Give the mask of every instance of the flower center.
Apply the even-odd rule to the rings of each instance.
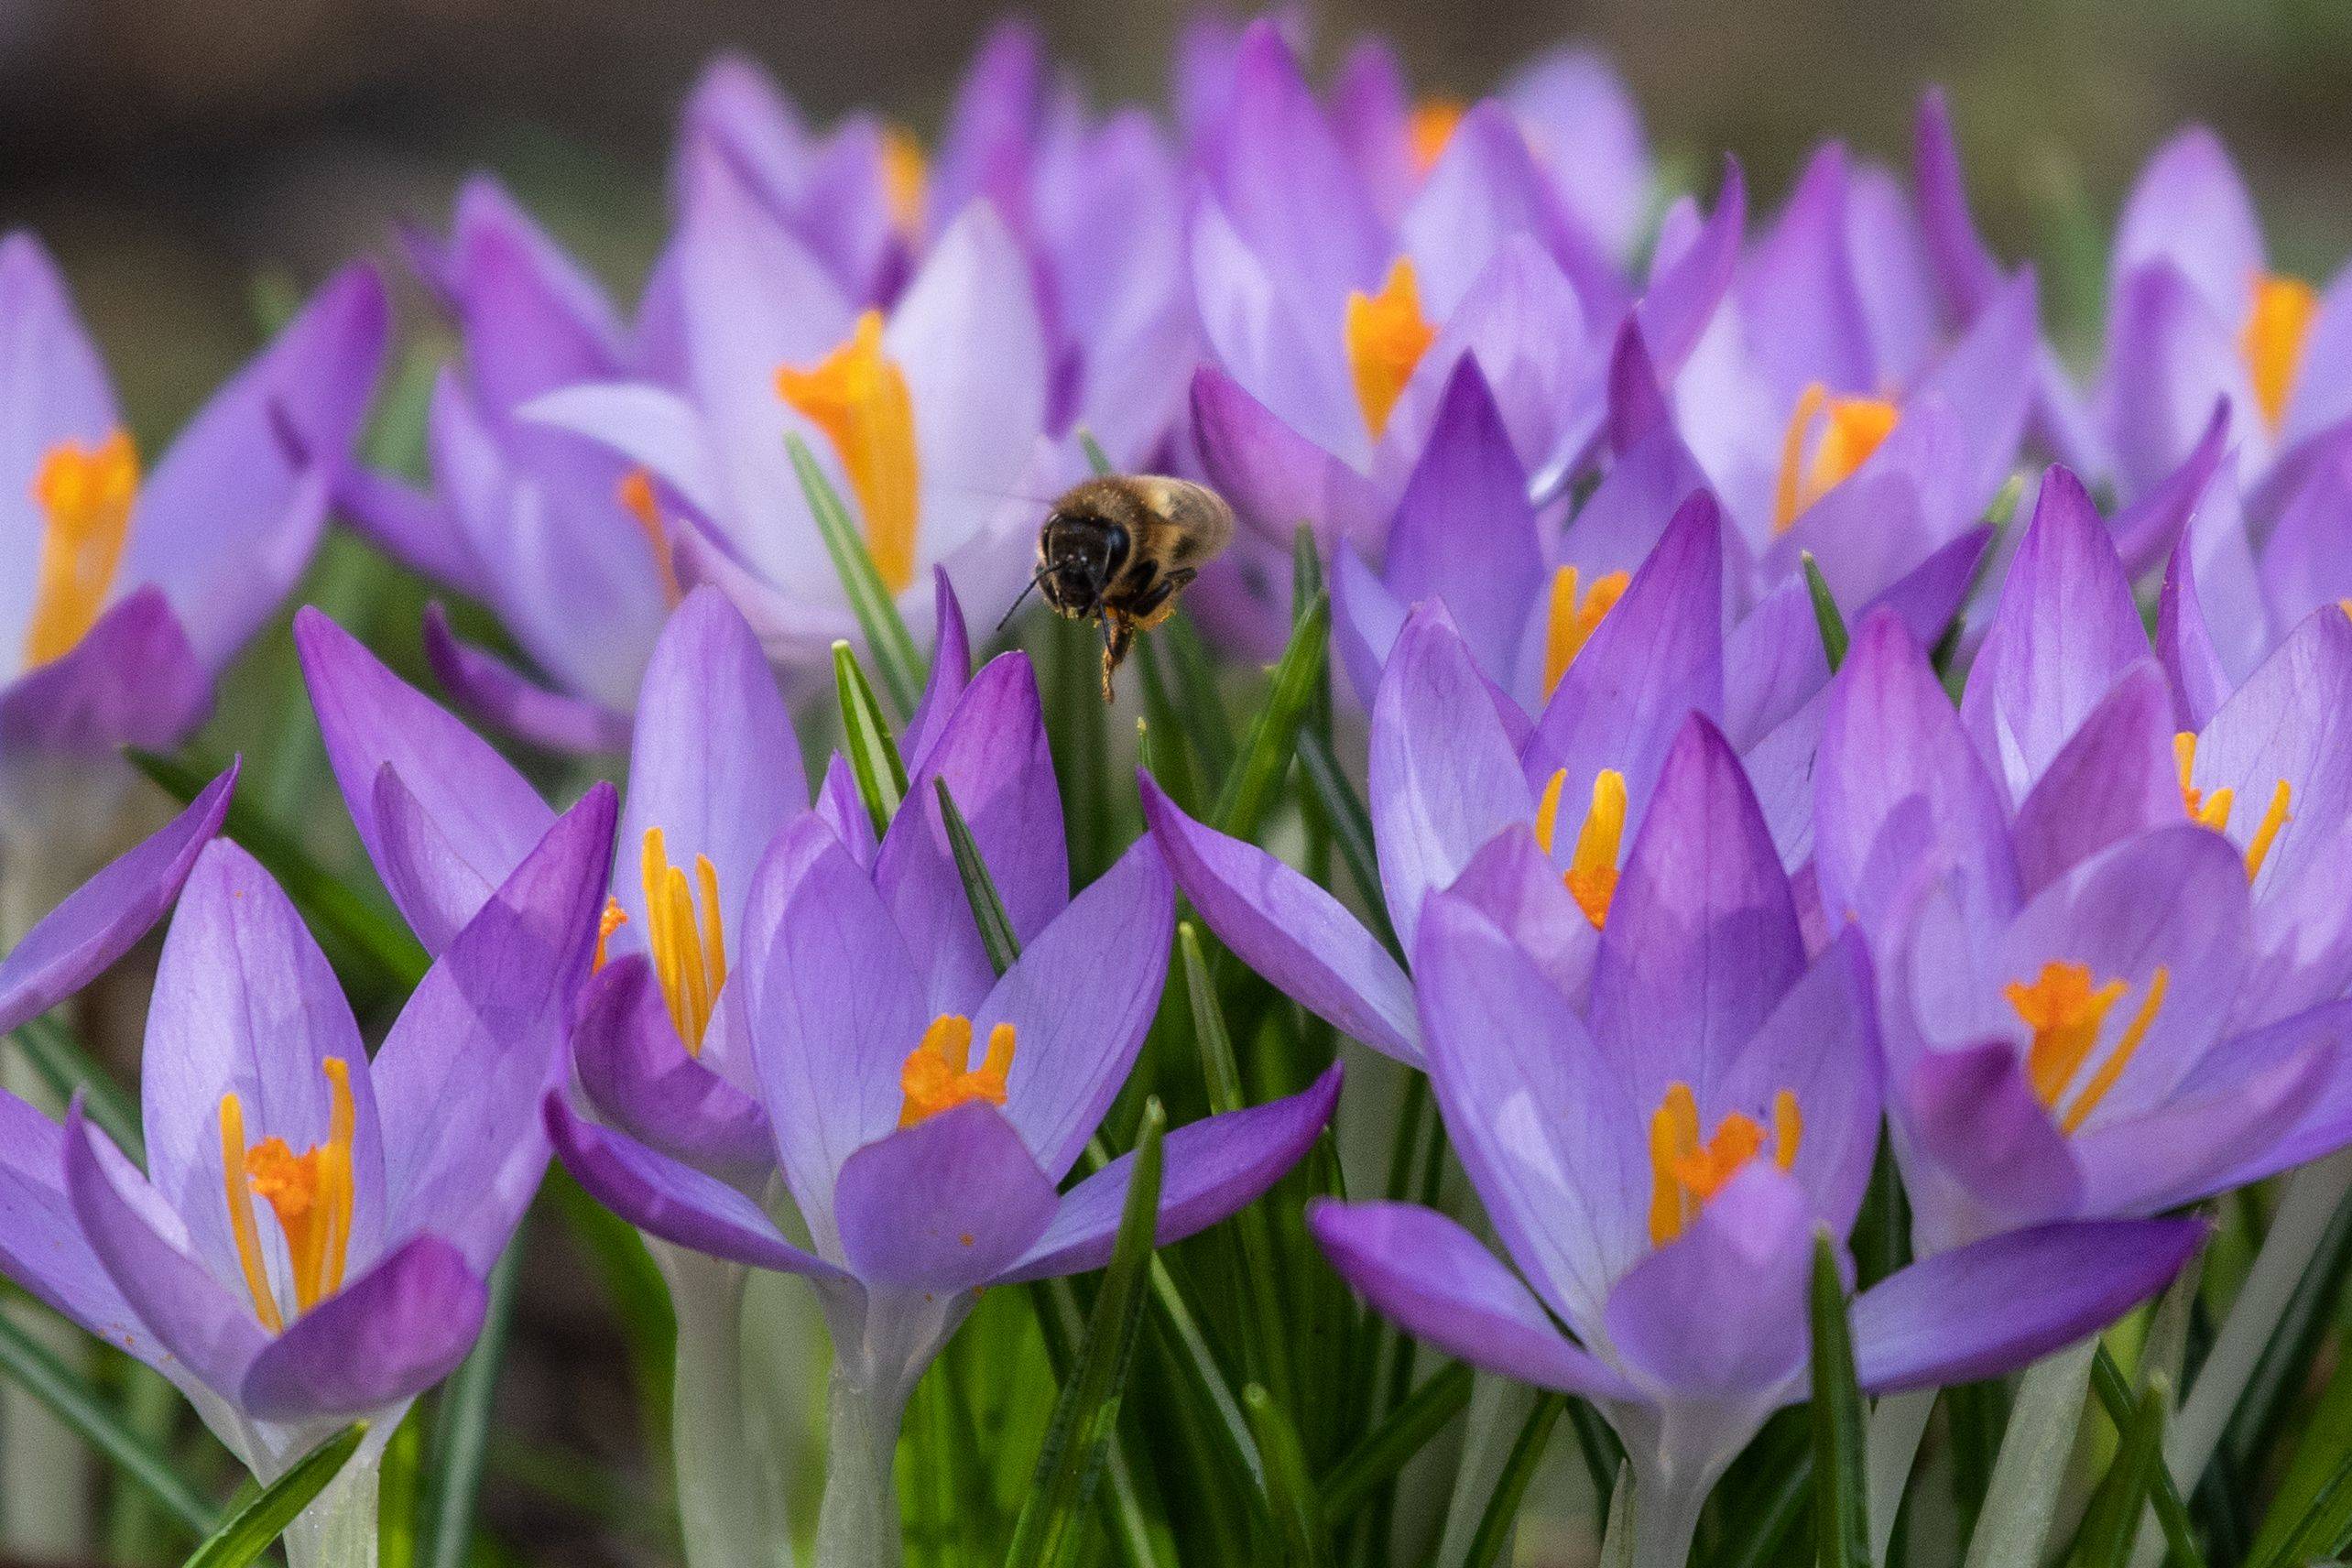
[[[2320,303],[2314,289],[2302,279],[2265,273],[2257,278],[2249,315],[2241,332],[2240,348],[2249,368],[2258,406],[2267,426],[2274,434],[2281,426]]]
[[[1774,531],[1785,533],[1808,508],[1849,477],[1876,452],[1900,422],[1900,409],[1892,400],[1830,396],[1820,382],[1805,387],[1787,425],[1775,489]]]
[[[1595,929],[1604,926],[1618,880],[1617,861],[1627,813],[1627,794],[1623,775],[1616,769],[1602,769],[1594,779],[1590,805],[1579,833],[1563,882]],[[1552,855],[1567,770],[1556,770],[1546,786],[1539,804],[1533,829],[1538,844],[1547,856]]]
[[[629,471],[616,483],[616,499],[643,532],[652,550],[667,603],[674,608],[682,599],[681,586],[676,574],[673,550],[649,473],[641,466]]]
[[[670,864],[661,828],[648,828],[642,842],[640,869],[647,910],[647,946],[671,1021],[690,1055],[698,1056],[720,992],[727,977],[724,921],[716,871],[707,856],[696,855],[691,883],[683,868]],[[608,898],[598,923],[591,970],[604,967],[609,938],[628,918],[616,898]]]
[[[999,1022],[991,1028],[985,1057],[978,1068],[969,1067],[974,1031],[970,1018],[960,1015],[941,1015],[929,1026],[917,1048],[905,1058],[900,1075],[903,1102],[898,1126],[907,1128],[968,1101],[984,1100],[1001,1107],[1006,1102],[1007,1079],[1016,1047],[1016,1028],[1009,1022]]]
[[[95,623],[120,563],[127,538],[139,476],[136,455],[126,433],[118,430],[92,448],[68,439],[48,450],[33,482],[31,494],[46,516],[33,607],[24,643],[24,660],[29,668],[48,663],[71,651]]]
[[[2234,803],[2234,791],[2227,786],[2206,793],[2191,783],[2197,736],[2184,730],[2174,736],[2174,750],[2184,810],[2190,818],[2216,833],[2227,833]],[[2278,779],[2264,812],[2243,855],[2249,883],[2257,878],[2282,827],[2291,820],[2292,787],[2287,779]]]
[[[1445,97],[1432,97],[1421,100],[1411,112],[1406,129],[1409,153],[1415,179],[1425,179],[1434,169],[1465,115],[1466,107],[1460,100]]]
[[[894,230],[909,243],[920,241],[924,232],[927,205],[928,167],[926,156],[919,140],[903,126],[889,125],[883,129],[880,141],[882,189]]]
[[[2130,987],[2120,977],[2094,987],[2090,968],[2078,963],[2046,962],[2033,982],[2010,982],[2002,994],[2032,1033],[2026,1063],[2028,1080],[2038,1100],[2057,1117],[2063,1134],[2074,1133],[2117,1083],[2154,1022],[2169,988],[2169,969],[2159,965],[2151,975],[2143,999],[2112,1049],[2066,1109],[2059,1109],[2066,1090],[2093,1054],[2107,1015]]]
[[[785,402],[821,430],[835,448],[861,511],[867,541],[878,575],[892,593],[904,589],[915,579],[920,479],[913,410],[908,384],[899,364],[883,351],[883,315],[870,309],[860,315],[851,338],[811,369],[780,367],[777,373],[778,392]]]
[[[1769,1133],[1757,1119],[1737,1110],[1724,1116],[1711,1138],[1703,1140],[1695,1095],[1687,1082],[1673,1082],[1650,1122],[1650,1143],[1653,1185],[1649,1227],[1653,1246],[1663,1246],[1681,1236],[1708,1200],[1769,1145],[1774,1164],[1784,1172],[1793,1168],[1802,1139],[1802,1116],[1794,1093],[1783,1088],[1773,1098]]]
[[[282,1332],[287,1320],[269,1279],[252,1201],[256,1195],[271,1207],[286,1243],[298,1317],[342,1287],[350,1239],[354,1202],[352,1154],[356,1117],[346,1062],[331,1057],[321,1064],[331,1090],[329,1139],[298,1155],[275,1136],[251,1147],[246,1146],[241,1100],[234,1092],[223,1095],[219,1109],[225,1199],[242,1270],[259,1321],[273,1334]]]
[[[1415,267],[1408,256],[1397,258],[1377,294],[1351,291],[1346,304],[1344,332],[1346,354],[1357,396],[1368,429],[1376,441],[1384,432],[1390,413],[1419,362],[1436,336],[1436,330],[1421,312]]]
[[[1546,629],[1543,693],[1547,699],[1628,584],[1629,575],[1623,571],[1600,575],[1580,594],[1580,573],[1574,565],[1563,565],[1555,571],[1551,588]]]

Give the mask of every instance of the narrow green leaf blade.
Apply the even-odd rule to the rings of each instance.
[[[1322,1528],[1322,1517],[1297,1432],[1266,1388],[1254,1383],[1246,1387],[1241,1399],[1265,1463],[1269,1495],[1288,1562],[1302,1568],[1322,1568],[1328,1561]]]
[[[800,436],[789,433],[785,438],[789,457],[884,684],[901,719],[912,716],[924,683],[924,664],[887,587],[879,576],[864,535]]]
[[[1076,430],[1076,438],[1094,476],[1106,477],[1118,472],[1091,430],[1082,425]]]
[[[1487,1568],[1498,1562],[1513,1530],[1520,1507],[1552,1431],[1566,1405],[1565,1396],[1547,1391],[1538,1397],[1507,1457],[1494,1489],[1481,1516],[1465,1559],[1465,1568]]]
[[[1812,1336],[1812,1391],[1815,1535],[1820,1568],[1870,1568],[1864,1439],[1864,1406],[1856,1376],[1845,1289],[1832,1237],[1824,1231],[1816,1236],[1810,1297]]]
[[[1850,636],[1834,595],[1813,554],[1809,550],[1801,553],[1802,565],[1829,668],[1833,673],[1841,666],[1850,645]]]
[[[14,1037],[31,1064],[60,1101],[69,1100],[78,1091],[84,1094],[84,1112],[142,1169],[147,1160],[139,1114],[127,1093],[114,1076],[91,1057],[72,1031],[53,1016],[43,1016],[21,1025]]]
[[[1254,837],[1291,761],[1300,730],[1324,675],[1328,649],[1329,598],[1318,592],[1298,620],[1275,670],[1269,699],[1252,724],[1238,761],[1227,776],[1214,814],[1219,831],[1241,838]]]
[[[7,1315],[0,1313],[0,1371],[33,1394],[61,1421],[76,1431],[122,1474],[147,1492],[167,1511],[199,1535],[211,1530],[217,1521],[216,1513],[177,1472],[169,1460],[142,1436],[124,1423],[108,1400]]]
[[[1382,1484],[1391,1479],[1466,1408],[1474,1381],[1469,1367],[1453,1362],[1425,1379],[1379,1424],[1328,1470],[1320,1486],[1326,1529],[1340,1529]]]
[[[907,792],[909,781],[888,725],[853,650],[844,640],[832,645],[838,696],[844,726],[844,744],[860,794],[868,811],[877,837],[885,834]]]
[[[942,776],[934,779],[942,818],[964,888],[995,973],[1001,977],[1019,957],[1021,949],[1018,938],[967,822],[953,800],[947,779]]]
[[[493,1399],[514,1313],[517,1279],[523,1239],[519,1232],[490,1276],[489,1303],[479,1340],[441,1393],[432,1439],[426,1506],[427,1537],[423,1559],[426,1568],[463,1568],[471,1541],[474,1517],[487,1445]]]
[[[2129,1557],[2146,1508],[2152,1476],[2161,1458],[2162,1428],[2169,1400],[2169,1383],[2161,1375],[2154,1377],[2121,1426],[2122,1441],[2095,1495],[2079,1533],[2076,1561],[2081,1568],[2123,1568]]]
[[[339,1474],[356,1451],[367,1432],[365,1423],[354,1423],[311,1451],[241,1508],[186,1559],[183,1568],[244,1568],[259,1557]]]
[[[2151,1482],[2151,1501],[2176,1568],[2205,1568],[2206,1560],[2196,1541],[2184,1504],[2168,1470],[2161,1465],[2155,1467]],[[2103,1342],[2094,1356],[2093,1386],[2106,1411],[2119,1432],[2125,1430],[2135,1410],[2129,1385]],[[2250,1561],[2261,1562],[2261,1552],[2258,1548]]]

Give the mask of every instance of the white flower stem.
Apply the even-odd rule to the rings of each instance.
[[[1464,1560],[1484,1514],[1486,1500],[1493,1496],[1509,1454],[1535,1402],[1536,1393],[1525,1385],[1482,1372],[1475,1377],[1465,1419],[1465,1433],[1437,1560],[1447,1563]]]
[[[379,1539],[378,1487],[383,1444],[373,1433],[324,1490],[289,1526],[284,1537],[289,1568],[376,1568]]]
[[[773,1473],[767,1444],[755,1441],[746,1409],[742,1312],[747,1272],[742,1266],[704,1257],[656,1240],[650,1243],[669,1281],[677,1326],[672,1427],[674,1463],[688,1568],[790,1568],[792,1557],[786,1520],[784,1478]]]
[[[816,1537],[816,1568],[898,1568],[902,1561],[900,1518],[894,1473],[894,1456],[905,1404],[905,1390],[895,1378],[865,1378],[839,1349],[831,1380],[828,1466]]]
[[[1687,1568],[1700,1517],[1709,1489],[1706,1485],[1681,1486],[1643,1485],[1638,1477],[1633,1495],[1631,1568]]]
[[[1930,1388],[1886,1396],[1878,1400],[1871,1412],[1867,1436],[1866,1473],[1871,1563],[1880,1568],[1886,1564],[1900,1504],[1939,1391]]]
[[[2034,1364],[2021,1379],[1966,1561],[1967,1568],[2031,1568],[2040,1562],[2051,1531],[2085,1402],[2098,1339],[2096,1334]]]

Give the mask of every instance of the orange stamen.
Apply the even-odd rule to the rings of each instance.
[[[321,1064],[332,1092],[328,1139],[298,1155],[278,1137],[245,1148],[241,1104],[234,1093],[223,1097],[220,1115],[228,1209],[242,1270],[260,1321],[274,1333],[283,1330],[284,1317],[269,1280],[250,1201],[256,1195],[270,1206],[286,1243],[298,1316],[341,1289],[345,1272],[355,1197],[352,1157],[357,1120],[346,1062],[332,1057]]]
[[[1435,97],[1423,100],[1413,108],[1408,123],[1407,136],[1410,158],[1416,180],[1425,179],[1437,164],[1465,114],[1465,105],[1456,99]]]
[[[1681,1236],[1704,1205],[1769,1145],[1774,1166],[1784,1171],[1792,1170],[1802,1142],[1802,1116],[1793,1092],[1783,1089],[1773,1097],[1770,1133],[1755,1117],[1735,1110],[1721,1118],[1713,1136],[1702,1142],[1696,1096],[1687,1082],[1672,1082],[1651,1120],[1649,1138],[1653,1183],[1648,1230],[1653,1246],[1662,1246]]]
[[[127,434],[118,430],[93,448],[67,440],[49,449],[33,481],[32,495],[46,516],[33,605],[23,647],[27,668],[49,663],[71,650],[96,622],[125,549],[138,480],[137,459]]]
[[[784,401],[822,430],[834,447],[859,505],[867,541],[878,575],[893,593],[914,581],[920,501],[920,473],[911,396],[900,365],[884,352],[882,313],[870,310],[860,315],[851,339],[811,369],[783,367],[777,372],[777,387]]]
[[[1437,330],[1421,313],[1415,267],[1408,256],[1398,258],[1377,294],[1352,291],[1346,303],[1344,333],[1347,359],[1367,426],[1376,440],[1384,432],[1389,415],[1422,356],[1435,338]]]
[[[623,475],[616,487],[616,499],[636,521],[650,545],[667,602],[674,607],[683,596],[675,568],[673,546],[660,510],[650,475],[647,470],[637,466]]]
[[[1623,571],[1600,575],[1580,597],[1578,568],[1564,564],[1554,571],[1547,615],[1543,693],[1549,698],[1568,669],[1628,586],[1630,576]]]
[[[2282,425],[2290,397],[2300,372],[2311,329],[2319,310],[2319,297],[2309,284],[2298,278],[2265,274],[2257,278],[2249,315],[2241,333],[2240,347],[2249,371],[2258,407],[2267,427],[2275,434]]]
[[[699,1056],[718,996],[728,975],[722,909],[716,871],[706,856],[696,855],[691,883],[683,868],[670,864],[661,828],[648,828],[641,844],[640,874],[647,910],[646,944],[672,1022],[690,1055]]]
[[[2055,1114],[2066,1089],[2094,1051],[2108,1012],[2129,987],[2119,978],[2094,988],[2088,966],[2076,963],[2055,961],[2046,963],[2033,983],[2011,982],[2003,994],[2034,1035],[2027,1051],[2027,1076],[2036,1099]],[[2061,1131],[2073,1134],[2114,1085],[2148,1033],[2169,989],[2169,969],[2160,965],[2152,974],[2142,1003],[2109,1053],[2070,1107],[2060,1117]]]
[[[894,228],[905,240],[919,241],[924,233],[928,187],[928,161],[920,141],[901,125],[890,125],[882,129],[880,145],[882,181],[886,203]]]
[[[1891,401],[1878,398],[1831,397],[1821,383],[1810,383],[1802,392],[1784,434],[1781,460],[1776,481],[1773,520],[1776,533],[1788,532],[1802,514],[1859,469],[1892,432],[1900,420],[1900,408]],[[1813,434],[1817,420],[1822,424],[1817,441]],[[1806,461],[1807,446],[1813,447],[1810,463]]]
[[[992,1027],[985,1057],[978,1068],[968,1068],[974,1030],[968,1017],[942,1014],[928,1027],[918,1047],[907,1056],[901,1069],[902,1109],[898,1126],[907,1128],[953,1107],[977,1099],[1001,1106],[1006,1103],[1007,1080],[1016,1047],[1016,1027],[1007,1021]]]
[[[592,973],[602,970],[607,961],[607,946],[610,937],[627,921],[627,914],[616,898],[609,896],[600,914],[592,960]]]

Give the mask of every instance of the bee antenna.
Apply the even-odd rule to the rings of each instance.
[[[1050,569],[1042,565],[1025,586],[997,624],[996,629],[1001,631],[1010,621],[1029,594],[1040,587],[1044,577]]]

